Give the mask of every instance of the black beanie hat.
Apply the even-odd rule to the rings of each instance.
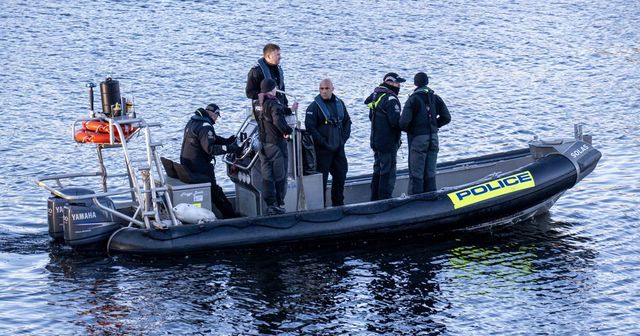
[[[272,91],[276,86],[276,82],[272,79],[271,79],[266,78],[262,80],[260,85],[261,93],[266,93]]]
[[[418,87],[426,86],[428,84],[429,80],[427,74],[423,72],[418,72],[414,77],[414,85]]]

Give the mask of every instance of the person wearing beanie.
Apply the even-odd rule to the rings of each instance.
[[[185,126],[180,156],[180,162],[189,172],[195,176],[206,176],[203,179],[211,183],[211,198],[215,206],[222,214],[223,218],[231,218],[238,217],[222,189],[216,182],[215,171],[215,156],[230,153],[237,153],[239,149],[236,143],[236,137],[233,135],[227,138],[218,136],[215,131],[214,126],[220,115],[220,108],[215,104],[210,104],[203,108],[198,108]]]
[[[401,131],[399,125],[401,106],[398,96],[401,84],[406,81],[396,73],[390,72],[383,77],[383,82],[366,98],[364,102],[369,108],[369,117],[371,124],[370,145],[374,153],[374,161],[373,174],[371,184],[371,201],[377,200],[391,198],[395,186],[396,178],[396,162],[397,152],[400,145],[400,139]]]
[[[259,85],[261,92],[259,96],[260,109],[255,110],[255,115],[258,126],[259,136],[262,147],[259,153],[261,165],[261,173],[263,181],[262,192],[263,199],[267,206],[266,214],[271,215],[280,214],[285,212],[284,205],[284,200],[287,189],[288,157],[287,140],[293,131],[287,124],[284,114],[285,107],[278,99],[276,95],[276,82],[272,79],[264,78]]]
[[[439,128],[449,123],[452,118],[444,101],[427,86],[429,81],[427,74],[419,71],[414,77],[415,90],[406,101],[400,120],[400,128],[407,133],[407,140],[409,148],[409,167],[410,179],[408,187],[408,194],[417,194],[425,192],[432,192],[437,190],[436,177],[436,167],[439,145],[438,132]]]
[[[306,111],[305,122],[306,131],[312,135],[317,161],[317,170],[323,174],[323,195],[324,197],[329,173],[332,177],[331,196],[332,206],[339,206],[344,205],[344,186],[348,169],[348,164],[344,148],[345,143],[349,139],[351,131],[351,120],[344,102],[333,93],[334,87],[331,80],[327,78],[322,80],[319,85],[319,93],[308,107]]]
[[[278,90],[285,91],[284,75],[282,68],[279,64],[281,59],[281,51],[279,46],[272,43],[267,43],[263,49],[263,57],[257,60],[257,64],[252,67],[248,73],[245,91],[247,98],[252,99],[254,115],[256,108],[260,106],[258,101],[259,95],[262,91],[260,85],[263,79],[271,79],[275,81]],[[298,109],[298,103],[295,101],[291,108],[288,107],[288,101],[286,95],[276,92],[276,96],[285,108],[285,113],[290,114]]]

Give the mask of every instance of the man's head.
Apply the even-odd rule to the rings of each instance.
[[[264,58],[267,62],[268,63],[272,65],[277,65],[280,63],[281,57],[280,47],[278,45],[271,43],[269,43],[264,46],[263,51],[263,56]]]
[[[319,85],[319,89],[320,95],[323,99],[330,99],[333,93],[334,89],[334,87],[331,80],[327,78],[321,81]]]
[[[428,85],[428,81],[429,82],[427,74],[423,72],[418,72],[414,77],[414,84],[415,86],[420,87]]]
[[[208,116],[215,122],[217,122],[216,121],[220,115],[220,110],[218,106],[216,104],[212,103],[211,102],[205,109],[205,110]]]
[[[383,78],[383,82],[389,85],[399,88],[401,83],[406,82],[406,80],[405,79],[400,77],[397,73],[391,72],[386,74]]]
[[[261,81],[260,85],[261,93],[268,93],[274,95],[275,95],[276,91],[276,82],[272,79],[271,79],[266,78]]]

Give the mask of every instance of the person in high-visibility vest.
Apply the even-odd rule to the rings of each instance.
[[[371,200],[377,200],[391,198],[395,186],[396,178],[396,162],[397,152],[399,148],[401,131],[399,125],[401,106],[398,96],[401,84],[407,81],[396,73],[390,72],[383,77],[383,81],[364,102],[370,108],[369,117],[371,125],[370,145],[374,152],[374,161],[373,174],[371,184]]]

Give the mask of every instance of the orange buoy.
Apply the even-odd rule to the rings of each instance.
[[[85,143],[108,144],[110,143],[110,134],[106,133],[94,132],[86,129],[82,129],[75,132],[74,138],[76,142]],[[120,137],[114,134],[114,143],[120,143]]]
[[[95,120],[88,120],[82,122],[83,129],[94,132],[100,133],[104,133],[109,134],[109,122],[105,121]],[[126,125],[121,125],[121,127],[125,137],[129,138],[128,137],[136,131],[136,128],[129,124],[124,124]],[[114,135],[117,139],[118,131],[114,126]]]

